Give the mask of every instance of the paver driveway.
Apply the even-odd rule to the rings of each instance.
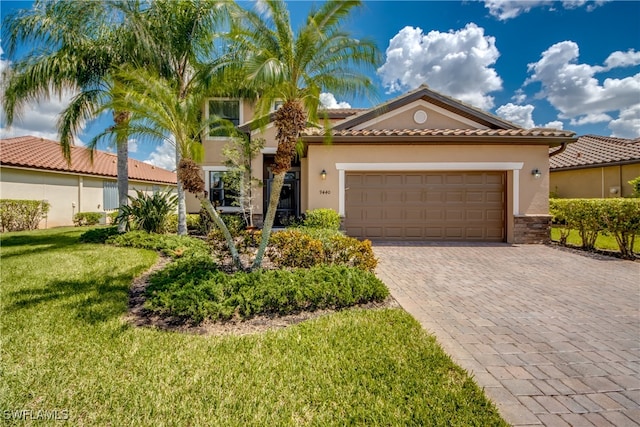
[[[455,361],[474,375],[478,383],[498,406],[505,419],[513,425],[581,426],[640,425],[640,263],[613,259],[598,259],[542,245],[472,244],[436,244],[374,243],[374,250],[380,261],[376,271],[400,304],[436,336],[443,348]]]

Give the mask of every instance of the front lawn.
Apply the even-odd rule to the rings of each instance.
[[[0,362],[0,406],[5,420],[27,419],[27,424],[41,424],[37,416],[67,416],[71,425],[226,425],[443,425],[507,425],[471,379],[449,359],[413,318],[400,309],[342,311],[278,331],[246,336],[205,337],[133,327],[123,322],[131,280],[157,261],[157,254],[149,250],[77,243],[82,227],[21,233],[8,233],[1,236],[0,333],[2,356]]]

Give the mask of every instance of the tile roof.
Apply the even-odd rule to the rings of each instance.
[[[371,130],[367,129],[359,130],[329,130],[331,136],[412,136],[450,136],[454,137],[459,136],[500,136],[511,137],[515,136],[530,137],[551,137],[570,138],[574,136],[575,132],[562,130],[542,128],[524,129],[519,128],[517,129],[391,129]],[[318,128],[308,128],[304,130],[302,136],[325,136],[325,130]]]
[[[95,150],[92,163],[90,157],[90,150],[83,147],[71,146],[71,164],[69,165],[63,156],[59,142],[33,136],[24,136],[0,140],[0,163],[4,166],[12,166],[53,171],[58,171],[117,178],[117,155]],[[129,179],[134,180],[167,184],[176,184],[177,175],[170,171],[129,158],[128,162],[129,170]]]
[[[550,158],[550,169],[579,168],[588,167],[594,165],[637,161],[640,162],[640,138],[633,139],[629,139],[591,135],[586,135],[578,138],[576,142],[572,143],[567,146],[566,150],[559,154]]]

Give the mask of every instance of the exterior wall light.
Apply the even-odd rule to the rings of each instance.
[[[542,173],[539,169],[535,168],[537,169],[533,169],[531,173],[532,175],[535,179],[539,179],[542,175]]]
[[[320,175],[322,180],[326,180],[327,174],[326,170],[324,169],[323,169]]]

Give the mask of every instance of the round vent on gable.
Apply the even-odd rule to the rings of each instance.
[[[427,120],[427,113],[423,110],[418,110],[414,113],[413,117],[414,121],[418,124],[424,124]]]

